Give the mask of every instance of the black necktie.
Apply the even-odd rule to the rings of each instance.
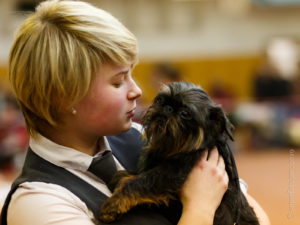
[[[95,175],[104,181],[110,190],[112,191],[112,187],[110,186],[110,182],[113,176],[117,171],[117,168],[111,151],[105,151],[103,154],[93,159],[91,164],[88,169],[88,171],[92,172]]]

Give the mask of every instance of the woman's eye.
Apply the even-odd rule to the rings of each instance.
[[[180,112],[180,117],[183,119],[187,120],[191,120],[192,118],[192,117],[191,113],[187,110],[184,110]]]
[[[121,86],[122,84],[122,82],[118,82],[120,83],[114,83],[113,86],[117,87],[117,88]]]
[[[123,82],[124,84],[125,79],[121,79],[113,82],[113,86],[117,87],[117,88],[121,86],[122,86]]]
[[[116,87],[117,88],[123,85],[127,78],[127,73],[122,74],[124,73],[120,74],[115,78],[112,80],[112,85]]]

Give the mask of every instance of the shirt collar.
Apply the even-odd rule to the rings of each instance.
[[[109,144],[106,137],[103,137],[103,144],[99,148],[99,152],[94,155],[96,156],[91,156],[89,155],[68,147],[60,145],[48,139],[40,134],[35,137],[30,137],[29,145],[33,152],[34,152],[41,157],[55,165],[65,168],[78,170],[83,171],[87,171],[94,157],[98,156],[100,154],[104,151],[107,150],[111,151]]]

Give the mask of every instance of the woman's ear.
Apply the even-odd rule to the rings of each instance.
[[[234,127],[229,120],[220,106],[214,106],[216,107],[212,107],[210,110],[209,118],[215,122],[217,128],[220,133],[225,132],[228,137],[233,141],[234,141],[233,137],[233,133]]]

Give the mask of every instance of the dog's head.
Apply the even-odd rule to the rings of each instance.
[[[201,87],[187,82],[175,82],[163,88],[155,98],[153,103],[146,112],[142,122],[144,127],[147,141],[147,146],[153,150],[157,151],[167,156],[174,155],[181,152],[186,152],[196,150],[200,148],[212,148],[215,144],[216,140],[231,138],[232,140],[232,132],[233,127],[226,116],[221,107],[215,104]],[[166,152],[166,150],[172,150],[172,152]]]

